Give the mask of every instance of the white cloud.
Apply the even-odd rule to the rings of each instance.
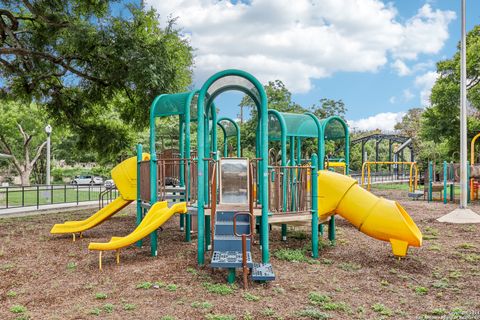
[[[403,98],[405,102],[407,102],[413,99],[415,96],[409,89],[405,89],[403,92]]]
[[[404,26],[401,44],[393,50],[394,56],[405,59],[416,59],[418,55],[422,53],[427,54],[433,54],[438,53],[449,36],[448,30],[448,26],[451,21],[456,18],[455,12],[451,11],[433,10],[430,4],[426,4],[418,10],[417,14],[407,21]]]
[[[415,80],[415,84],[419,89],[420,87],[420,102],[422,106],[429,106],[430,104],[430,100],[431,90],[436,81],[438,77],[438,74],[434,71],[429,71],[425,73],[416,77]]]
[[[398,59],[396,59],[391,65],[392,68],[396,71],[399,76],[405,76],[411,74],[412,71],[410,69],[402,60]]]
[[[413,18],[401,23],[394,5],[377,0],[298,0],[294,2],[287,0],[253,0],[248,3],[239,1],[234,4],[227,0],[145,0],[146,5],[155,7],[161,15],[162,24],[169,16],[178,17],[177,23],[195,50],[195,76],[197,84],[213,73],[225,68],[239,68],[251,72],[263,82],[279,78],[294,92],[308,92],[312,87],[312,79],[324,78],[341,71],[354,72],[375,72],[387,64],[390,56],[394,56],[399,61],[416,58],[418,54],[438,52],[448,36],[448,25],[455,15],[452,11],[433,10],[429,4],[424,5]]]
[[[390,97],[389,100],[390,104],[395,104],[397,102],[397,98],[394,96]]]
[[[356,120],[348,120],[349,126],[354,130],[358,130],[362,131],[379,129],[383,131],[393,131],[396,123],[400,122],[405,114],[405,112],[400,112],[396,113],[390,112],[380,113],[370,117],[362,119]]]

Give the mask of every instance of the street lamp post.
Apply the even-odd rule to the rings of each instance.
[[[51,155],[50,156],[51,150],[51,139],[50,139],[52,131],[52,127],[49,125],[48,124],[45,128],[45,132],[47,133],[47,144],[46,149],[47,147],[46,153],[47,151],[46,160],[46,185],[50,185],[51,181],[51,173],[50,169],[51,169],[50,161]]]

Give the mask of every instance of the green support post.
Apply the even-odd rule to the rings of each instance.
[[[156,101],[162,97],[160,96],[153,101],[150,113],[150,141],[149,139],[150,147],[150,204],[153,205],[157,202],[157,196],[158,192],[157,187],[158,183],[157,170],[157,158],[155,148],[155,118],[154,114]],[[151,256],[157,256],[157,229],[150,234]]]
[[[447,182],[447,163],[445,160],[443,163],[443,187],[444,185],[443,192],[443,203],[446,204],[447,204],[447,187],[448,189]]]
[[[234,268],[229,268],[228,271],[227,281],[229,284],[233,284],[235,281],[236,273],[236,269]]]
[[[432,190],[433,184],[432,180],[433,176],[433,165],[432,161],[429,161],[428,164],[428,176],[429,180],[428,191],[428,202],[431,202],[433,199]]]
[[[311,193],[312,205],[312,219],[311,223],[312,241],[312,258],[318,258],[319,243],[318,228],[318,180],[317,176],[318,172],[318,159],[316,154],[314,153],[311,158],[311,168],[312,172],[311,175],[311,182],[312,190],[311,188],[312,195]]]
[[[470,162],[468,160],[467,162],[467,195],[467,202],[469,203],[471,202],[470,185],[471,170],[470,166]]]
[[[143,149],[141,144],[137,144],[136,153],[137,151],[137,192],[136,211],[137,215],[136,216],[136,225],[138,226],[141,222],[143,218],[143,215],[141,203],[141,194],[140,185],[141,187],[140,178],[141,180],[140,171],[140,165],[142,160]],[[138,240],[136,244],[137,248],[142,246],[142,240]]]
[[[184,175],[185,169],[184,167],[185,165],[183,160],[185,155],[184,144],[185,125],[184,118],[183,116],[179,116],[179,124],[180,122],[179,131],[179,149],[180,165],[179,163],[180,170],[179,174],[180,182],[180,187],[185,187],[185,177]],[[185,226],[185,217],[182,213],[180,216],[180,230],[183,231]]]

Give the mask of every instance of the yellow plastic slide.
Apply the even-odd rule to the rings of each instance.
[[[408,214],[399,203],[376,196],[357,185],[357,181],[347,176],[328,171],[323,170],[318,172],[318,190],[319,214],[320,218],[325,218],[333,214],[338,214],[350,222],[362,232],[376,239],[389,242],[391,243],[393,254],[396,256],[405,256],[409,246],[421,247],[422,243],[422,233]]]
[[[113,237],[108,243],[96,243],[94,242],[90,243],[88,249],[101,251],[112,250],[116,250],[130,245],[146,237],[160,227],[176,213],[182,214],[187,213],[187,207],[185,202],[175,204],[170,208],[168,208],[166,200],[165,202],[158,202],[152,206],[142,221],[132,233],[124,237]]]
[[[136,199],[137,177],[137,160],[135,156],[122,162],[112,169],[111,175],[120,193],[120,196],[103,208],[85,220],[79,221],[68,221],[62,224],[55,224],[49,233],[53,234],[77,233],[85,231],[94,227],[100,224],[125,207],[130,203]],[[144,160],[149,160],[149,155],[144,153],[141,158]]]

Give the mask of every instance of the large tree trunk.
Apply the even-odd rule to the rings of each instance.
[[[22,186],[30,186],[30,177],[32,172],[32,168],[27,168],[29,169],[25,169],[20,172],[20,177]]]

